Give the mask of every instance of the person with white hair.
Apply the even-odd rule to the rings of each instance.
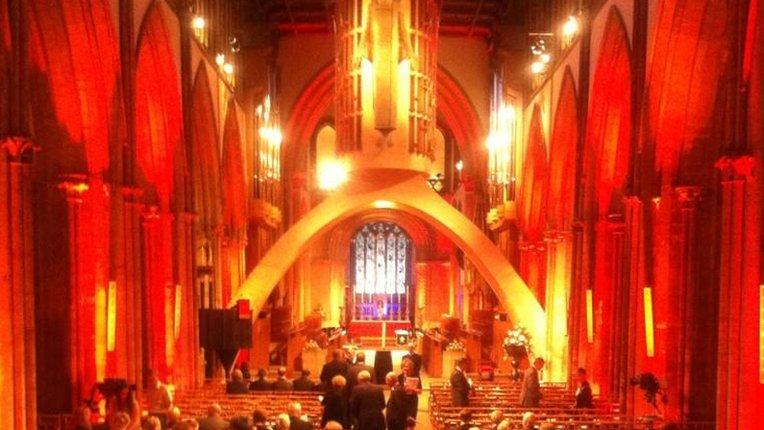
[[[390,389],[390,393],[385,411],[387,430],[405,430],[408,416],[407,409],[407,402],[405,390],[399,383],[397,375],[393,372],[389,372],[386,376],[386,383]]]
[[[525,430],[530,430],[534,428],[536,421],[535,413],[528,411],[522,415],[522,429]]]
[[[242,371],[239,369],[235,369],[231,375],[231,381],[229,381],[226,387],[226,394],[246,394],[249,392],[249,388],[248,384],[244,380]]]
[[[502,411],[498,409],[494,409],[490,414],[489,416],[491,423],[491,428],[497,430],[498,430],[499,426],[504,420],[504,415]]]
[[[343,425],[335,421],[330,421],[326,423],[326,425],[322,428],[325,430],[343,430]]]
[[[221,430],[229,428],[230,423],[221,417],[222,410],[219,404],[213,402],[207,409],[207,416],[199,422],[199,430]]]
[[[356,428],[366,430],[385,430],[385,419],[383,412],[385,405],[385,400],[382,386],[371,383],[371,375],[368,371],[364,370],[358,373],[358,384],[353,389],[350,398],[350,416]]]
[[[290,420],[290,430],[313,430],[313,425],[307,421],[302,418],[302,405],[298,402],[290,402],[288,405],[288,410],[287,410]]]
[[[286,376],[287,371],[286,367],[282,366],[277,369],[277,380],[273,384],[273,391],[293,391],[293,384]]]
[[[291,421],[289,415],[285,413],[283,413],[278,415],[277,420],[277,427],[275,427],[279,430],[288,430],[290,429]]]
[[[109,430],[126,430],[130,428],[131,422],[130,416],[124,412],[117,412],[112,418],[108,424]]]

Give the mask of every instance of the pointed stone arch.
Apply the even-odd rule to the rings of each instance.
[[[222,191],[220,174],[219,145],[218,132],[216,124],[215,110],[210,89],[210,84],[205,63],[199,62],[192,89],[192,127],[190,131],[192,142],[192,163],[193,187],[195,200],[194,207],[197,217],[197,221],[205,235],[211,236],[213,229],[222,222]]]
[[[568,230],[572,227],[573,209],[575,197],[575,171],[576,149],[579,135],[578,124],[579,120],[575,82],[570,68],[566,67],[564,74],[555,111],[550,150],[547,222],[552,229]]]
[[[546,145],[544,135],[540,108],[537,104],[533,109],[530,124],[529,136],[523,164],[523,171],[520,184],[520,192],[518,198],[518,222],[526,240],[533,241],[539,241],[545,227],[545,208],[548,166]]]
[[[320,235],[352,216],[374,208],[407,212],[424,220],[462,249],[494,291],[500,303],[515,323],[529,327],[535,351],[546,351],[545,313],[538,301],[502,254],[477,226],[427,186],[425,178],[416,172],[391,170],[357,172],[353,174],[346,189],[339,191],[314,208],[281,236],[247,278],[230,303],[242,298],[250,301],[252,309],[256,311],[262,308],[271,292],[294,262]],[[376,184],[371,187],[363,184]]]

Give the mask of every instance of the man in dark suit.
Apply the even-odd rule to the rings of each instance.
[[[465,362],[464,358],[460,358],[457,362],[453,372],[450,377],[450,381],[452,394],[452,405],[455,407],[464,407],[469,405],[469,393],[471,388],[471,384],[469,380],[466,376],[462,368]]]
[[[293,383],[286,378],[286,373],[287,369],[283,366],[278,368],[278,376],[277,380],[273,384],[273,391],[293,391]]]
[[[267,380],[266,377],[267,373],[265,369],[259,369],[257,375],[257,379],[253,380],[250,384],[249,389],[252,391],[273,391],[273,386],[272,382]]]
[[[311,391],[315,389],[315,382],[309,378],[310,374],[310,370],[306,369],[302,369],[300,377],[293,380],[293,391]]]
[[[422,356],[416,352],[416,348],[414,343],[410,343],[408,349],[409,353],[403,356],[403,360],[407,359],[412,361],[413,367],[413,377],[420,377],[420,373],[422,365]]]
[[[583,368],[579,368],[577,372],[578,382],[578,387],[575,394],[576,401],[575,408],[593,408],[593,397],[591,388],[589,383],[588,383],[586,370]]]
[[[227,383],[226,390],[226,394],[245,394],[249,392],[247,384],[243,379],[243,375],[241,370],[237,369],[232,372],[232,379]]]
[[[545,363],[543,358],[538,357],[534,361],[533,365],[525,370],[522,383],[520,395],[520,406],[528,408],[535,408],[539,407],[540,402],[542,395],[540,389],[539,376],[538,372],[542,369]]]
[[[297,402],[291,402],[288,406],[288,413],[290,421],[290,425],[289,430],[312,430],[314,425],[302,419],[302,415],[301,404]]]
[[[332,353],[333,360],[323,366],[322,371],[320,375],[320,379],[325,390],[331,389],[331,382],[334,376],[339,375],[346,376],[347,374],[348,367],[344,360],[344,352],[339,349],[335,349]]]
[[[386,375],[386,383],[391,390],[385,412],[387,430],[405,430],[408,417],[406,394],[403,388],[398,381],[398,378],[393,371]]]
[[[199,430],[219,430],[228,429],[230,425],[228,421],[224,420],[221,416],[222,411],[220,406],[216,403],[211,404],[208,408],[207,414],[208,413],[207,417],[199,421]]]
[[[365,363],[365,353],[363,351],[356,353],[356,363],[348,369],[348,372],[346,376],[347,382],[347,392],[351,394],[353,389],[358,383],[358,374],[362,371],[367,371],[370,375],[374,373],[374,369]]]
[[[355,429],[364,430],[385,430],[385,418],[382,411],[385,407],[385,400],[382,386],[370,383],[371,374],[364,370],[358,374],[358,384],[353,390],[350,397],[350,403],[349,412]]]

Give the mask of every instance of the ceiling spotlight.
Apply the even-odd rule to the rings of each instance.
[[[548,53],[542,53],[539,57],[539,58],[544,64],[548,64],[551,60],[551,55]]]
[[[534,61],[531,65],[531,72],[534,74],[539,74],[545,71],[546,65],[541,61]]]
[[[463,170],[464,166],[463,162],[464,161],[460,160],[456,162],[455,166],[456,170],[460,172]]]
[[[205,19],[201,16],[196,16],[195,15],[191,22],[192,27],[196,30],[201,30],[205,28],[206,27],[206,23]]]
[[[226,62],[225,55],[222,53],[218,53],[215,58],[215,61],[218,66],[223,66]]]
[[[234,70],[234,68],[233,64],[226,62],[223,66],[223,71],[227,74],[233,74]]]
[[[547,49],[545,40],[540,38],[531,46],[531,52],[535,55],[541,55],[546,52]]]
[[[579,21],[577,17],[570,15],[563,25],[562,32],[563,36],[567,37],[571,37],[575,35],[578,31],[580,26]]]

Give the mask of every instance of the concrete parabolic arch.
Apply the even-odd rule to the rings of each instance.
[[[261,309],[272,291],[299,256],[318,238],[325,232],[354,215],[372,208],[398,210],[417,216],[426,221],[460,247],[494,291],[501,305],[509,314],[515,324],[525,326],[532,337],[533,350],[546,354],[546,314],[533,294],[511,265],[487,236],[465,216],[428,187],[425,178],[420,172],[385,169],[354,172],[345,188],[337,191],[315,207],[284,233],[263,257],[234,295],[231,304],[242,299],[249,300],[253,311]]]

